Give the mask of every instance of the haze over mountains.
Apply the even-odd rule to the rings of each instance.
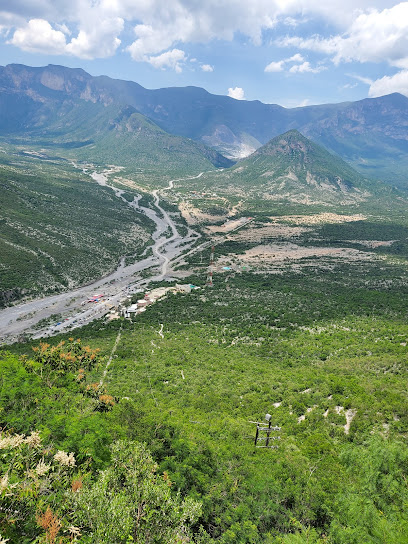
[[[144,161],[156,165],[162,161],[162,149],[170,148],[173,155],[176,150],[180,151],[181,162],[189,157],[192,166],[196,161],[198,169],[211,166],[227,166],[232,164],[202,145],[210,146],[228,157],[236,159],[246,156],[274,137],[294,128],[343,158],[363,173],[403,187],[407,185],[408,149],[408,98],[396,93],[383,97],[338,104],[331,104],[290,109],[276,105],[234,100],[225,96],[212,95],[203,89],[194,87],[147,90],[135,82],[115,80],[105,76],[92,77],[81,69],[73,69],[51,65],[41,68],[34,68],[21,65],[10,65],[0,69],[0,134],[22,134],[28,131],[33,135],[53,138],[68,147],[89,145],[99,138],[100,149],[108,151],[115,160],[114,143],[119,132],[126,135],[124,147],[145,156]],[[136,141],[142,130],[149,133],[159,152],[155,153],[138,148],[140,141]],[[201,142],[199,147],[185,139],[176,139],[170,134]],[[125,157],[121,143],[120,155]],[[149,118],[152,123],[143,118],[139,113]]]

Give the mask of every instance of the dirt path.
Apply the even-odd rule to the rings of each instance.
[[[102,386],[107,374],[110,365],[112,361],[113,357],[115,353],[121,337],[121,333],[122,329],[120,328],[113,347],[109,358],[100,381],[100,386]]]

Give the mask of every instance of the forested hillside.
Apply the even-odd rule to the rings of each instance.
[[[140,255],[149,243],[154,224],[145,216],[132,210],[117,198],[110,189],[101,187],[67,161],[57,156],[50,156],[43,153],[18,151],[14,147],[0,154],[0,181],[2,192],[0,211],[1,234],[0,239],[1,262],[0,267],[0,307],[24,296],[49,294],[77,286],[95,279],[115,269],[121,257]]]
[[[1,534],[15,542],[15,534],[27,534],[27,542],[48,530],[41,521],[48,507],[61,523],[60,537],[72,525],[81,529],[80,542],[147,542],[146,527],[156,531],[156,542],[168,542],[153,511],[157,494],[165,493],[166,500],[189,501],[194,542],[247,543],[405,543],[408,526],[404,505],[407,500],[407,405],[406,390],[407,310],[405,302],[408,280],[405,260],[341,260],[329,256],[302,260],[300,269],[289,261],[273,274],[259,271],[224,271],[214,275],[214,288],[204,288],[203,273],[192,280],[203,288],[188,294],[171,295],[152,306],[133,321],[99,322],[80,331],[82,342],[56,338],[45,344],[34,343],[12,347],[13,355],[2,354],[2,427],[16,434],[39,430],[51,448],[42,463],[55,466],[50,456],[61,450],[73,453],[77,464],[56,489],[50,475],[45,495],[43,477],[28,481],[14,462],[27,455],[26,445],[16,446],[2,460],[10,478],[4,488],[11,508],[20,514],[3,514]],[[146,443],[158,467],[156,480],[148,480],[137,493],[125,478],[137,478],[127,468],[121,481],[123,452],[134,451],[136,472],[142,475],[150,458],[134,441]],[[281,429],[277,449],[254,449],[255,421],[262,421],[267,412]],[[216,247],[217,259],[243,250],[232,243]],[[128,497],[142,515],[135,523]],[[82,513],[87,500],[93,505],[93,515]],[[109,358],[110,362],[103,386],[98,385]],[[182,506],[172,528],[185,519]],[[97,532],[101,522],[106,530],[103,537]],[[30,466],[41,461],[36,453]],[[53,476],[61,469],[48,469]],[[109,506],[102,501],[111,496]]]

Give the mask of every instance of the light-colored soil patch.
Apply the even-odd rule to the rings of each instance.
[[[367,219],[367,217],[361,214],[349,215],[344,215],[332,213],[326,212],[328,213],[323,213],[307,216],[294,215],[292,216],[270,217],[271,220],[279,223],[283,222],[287,222],[299,225],[333,224],[360,221]]]
[[[362,245],[371,249],[377,248],[380,247],[390,247],[393,243],[397,241],[397,240],[384,241],[378,240],[345,240],[346,242],[355,243]]]
[[[346,419],[346,423],[344,427],[344,430],[345,434],[349,434],[350,428],[351,423],[357,412],[357,411],[352,409],[348,409],[345,414]]]
[[[184,201],[178,204],[178,206],[182,216],[186,221],[188,225],[196,225],[200,223],[216,223],[220,221],[226,221],[228,217],[226,214],[222,215],[213,215],[205,213],[200,210],[189,203]]]
[[[231,217],[235,216],[240,210],[242,208],[243,202],[244,201],[240,201],[240,202],[232,207],[228,215]]]
[[[306,412],[307,413],[298,417],[298,423],[300,423],[306,419],[306,414],[310,413],[313,409],[317,408],[317,405],[315,405],[312,407],[307,408]]]
[[[237,256],[238,260],[253,264],[262,263],[274,263],[291,260],[291,261],[316,257],[328,257],[352,260],[371,260],[375,258],[375,255],[367,252],[362,252],[358,250],[351,248],[311,247],[303,247],[289,242],[287,243],[260,245],[248,250],[243,254]]]
[[[271,222],[258,227],[256,225],[252,225],[234,234],[230,235],[227,239],[237,241],[260,242],[266,239],[266,238],[287,239],[297,238],[305,232],[312,230],[310,228],[298,226],[292,226]]]
[[[224,224],[215,226],[210,226],[205,229],[210,233],[226,233],[230,232],[244,224],[250,220],[246,217],[243,217],[238,219],[226,221]]]

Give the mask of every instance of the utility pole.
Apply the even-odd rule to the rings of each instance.
[[[214,258],[214,253],[215,247],[216,246],[212,245],[211,250],[209,266],[207,276],[206,285],[210,287],[214,286],[213,285],[213,278]]]
[[[255,447],[260,448],[267,448],[274,449],[278,447],[277,445],[270,445],[270,441],[280,440],[281,436],[271,435],[272,432],[276,432],[281,430],[281,427],[277,426],[273,426],[271,421],[272,417],[270,414],[266,414],[265,418],[268,423],[266,427],[266,423],[252,422],[257,424],[255,439],[254,443]],[[260,434],[264,434],[266,436],[260,436]]]

